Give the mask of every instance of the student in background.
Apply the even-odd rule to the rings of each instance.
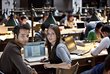
[[[51,68],[51,72],[53,72],[50,74],[55,74],[56,71],[55,68],[59,68],[70,69],[71,67],[71,61],[70,54],[66,46],[61,40],[60,31],[57,25],[55,24],[51,24],[48,29],[47,32],[47,45],[49,58],[50,64],[48,63],[49,64],[44,64],[44,67],[47,68]]]
[[[99,24],[98,22],[95,28],[95,29],[89,31],[87,38],[87,40],[89,40],[91,42],[95,41],[99,41],[100,43],[101,37],[101,29],[103,25],[100,21]]]
[[[48,13],[44,13],[43,16],[39,21],[39,23],[44,23],[47,18],[48,18],[49,14]]]
[[[34,39],[35,42],[40,41],[45,41],[46,39],[46,34],[47,28],[45,28],[45,27],[42,23],[41,27],[41,31],[40,29],[37,33],[36,31],[35,38],[34,37],[35,41]]]
[[[110,51],[110,25],[106,25],[102,27],[101,32],[103,37],[104,37],[101,41],[97,47],[91,50],[91,55],[96,56],[102,51],[102,50],[107,49],[109,55]]]
[[[1,71],[5,74],[37,74],[37,72],[29,66],[25,64],[22,58],[21,51],[21,50],[26,43],[28,42],[29,36],[30,27],[27,25],[17,25],[19,26],[15,26],[13,31],[14,35],[14,39],[12,41],[8,42],[8,43],[5,48],[2,55],[1,54],[0,65],[0,71]]]
[[[75,27],[74,16],[70,14],[68,14],[67,19],[68,20],[65,20],[64,24],[65,28],[74,28]]]
[[[25,16],[21,16],[19,20],[21,26],[22,25],[28,24],[31,28],[31,26],[32,25],[27,22],[28,20]]]

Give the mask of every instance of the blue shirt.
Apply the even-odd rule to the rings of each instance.
[[[99,64],[94,67],[93,68],[91,72],[91,74],[103,74],[104,68],[104,63],[100,63],[102,64]]]

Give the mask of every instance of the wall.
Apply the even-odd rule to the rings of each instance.
[[[54,0],[54,6],[59,10],[64,11],[68,10],[72,10],[72,0]]]

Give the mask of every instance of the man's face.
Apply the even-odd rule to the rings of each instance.
[[[29,30],[24,29],[20,29],[18,36],[16,34],[15,39],[15,40],[22,44],[23,45],[24,45],[28,42],[29,38]]]

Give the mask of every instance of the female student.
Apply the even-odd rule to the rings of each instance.
[[[44,67],[47,68],[51,68],[51,70],[52,74],[55,74],[56,70],[55,72],[55,68],[57,68],[70,69],[71,67],[71,61],[70,54],[66,46],[61,40],[60,31],[57,25],[53,24],[51,24],[48,29],[47,34],[47,46],[48,50],[49,60],[50,63],[49,64],[45,64]]]

